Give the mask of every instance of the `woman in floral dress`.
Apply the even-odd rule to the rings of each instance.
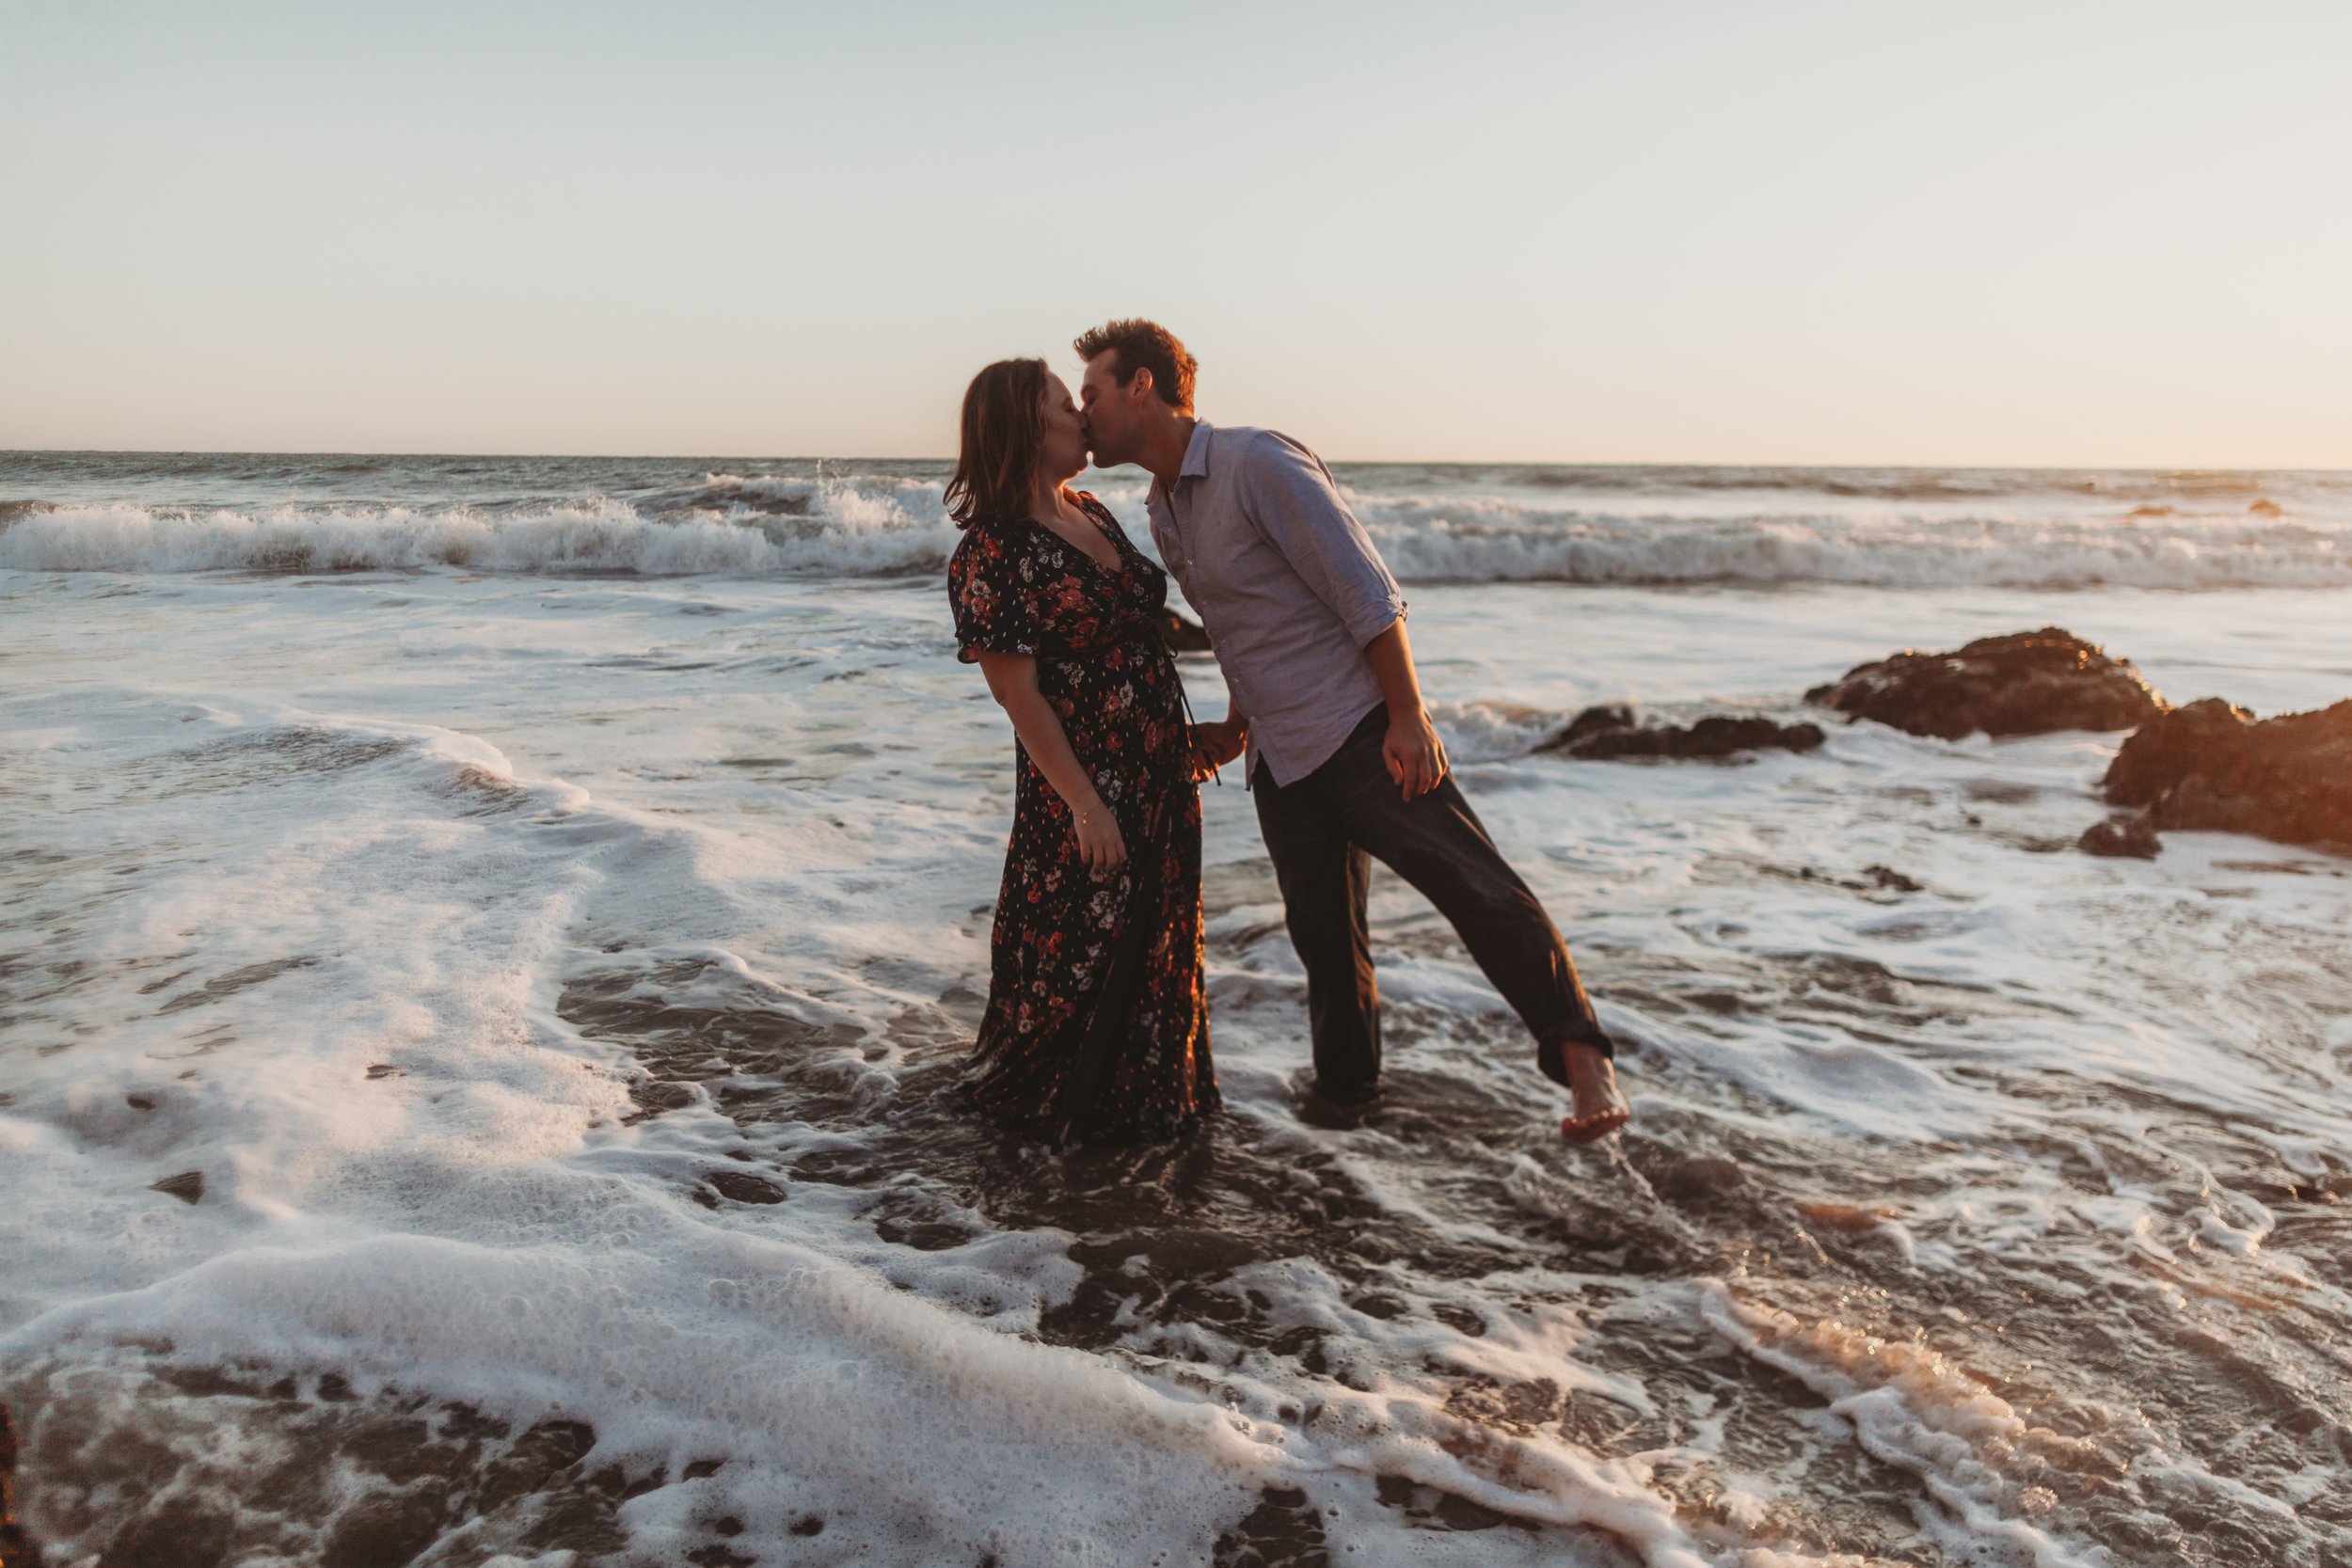
[[[1059,1143],[1168,1139],[1218,1106],[1202,981],[1199,797],[1181,678],[1156,626],[1168,581],[1095,498],[1065,487],[1087,462],[1084,423],[1066,386],[1038,358],[993,363],[977,375],[963,401],[961,455],[946,497],[963,535],[949,566],[948,584],[961,660],[977,663],[1017,733],[1014,818],[992,938],[992,987],[966,1086],[985,1110]]]

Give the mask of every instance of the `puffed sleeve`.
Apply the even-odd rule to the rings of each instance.
[[[949,563],[948,587],[960,662],[976,663],[981,652],[1034,657],[1040,649],[1039,617],[1035,593],[1020,568],[1029,557],[987,523],[973,524],[958,546]]]

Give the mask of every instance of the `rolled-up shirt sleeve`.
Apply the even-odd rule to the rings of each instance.
[[[1269,430],[1259,434],[1245,451],[1242,494],[1253,526],[1281,553],[1315,594],[1340,618],[1359,648],[1406,617],[1406,601],[1364,529],[1344,504],[1327,469],[1309,449]]]

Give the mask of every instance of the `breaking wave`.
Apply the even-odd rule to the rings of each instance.
[[[1931,505],[1840,510],[1834,505],[1686,514],[1533,505],[1500,492],[1433,494],[1413,484],[1352,483],[1349,498],[1398,577],[1406,581],[1548,581],[1592,584],[1803,584],[2064,588],[2112,585],[2177,590],[2352,586],[2352,521],[2278,509],[1939,510]],[[509,501],[183,506],[0,501],[0,570],[178,573],[225,570],[301,573],[449,567],[508,573],[614,573],[652,577],[809,578],[919,575],[942,571],[958,537],[936,478],[865,472],[843,478],[712,475],[626,496],[535,497]],[[1095,482],[1138,543],[1149,546],[1140,486],[1122,478]]]
[[[941,570],[957,536],[931,484],[900,496],[873,486],[745,481],[735,497],[679,498],[669,507],[599,498],[511,509],[382,507],[183,510],[126,505],[60,506],[0,523],[0,569],[181,573],[226,570],[302,573],[453,567],[513,573],[616,572],[643,576],[800,577],[891,575]]]
[[[2164,527],[2116,521],[1968,517],[1777,515],[1701,518],[1587,515],[1533,517],[1503,508],[1456,502],[1446,506],[1367,505],[1363,518],[1399,578],[1430,581],[1544,581],[1639,584],[1718,583],[2067,588],[2106,585],[2180,589],[2352,586],[2352,531],[2285,522],[2168,520]]]

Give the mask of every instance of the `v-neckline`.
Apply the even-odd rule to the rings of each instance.
[[[1090,552],[1064,537],[1055,529],[1031,515],[1024,519],[1044,532],[1064,549],[1073,552],[1089,565],[1105,576],[1122,579],[1130,575],[1130,564],[1118,541],[1089,511],[1080,506],[1081,514],[1113,549],[1115,565],[1105,566],[1092,556]]]

